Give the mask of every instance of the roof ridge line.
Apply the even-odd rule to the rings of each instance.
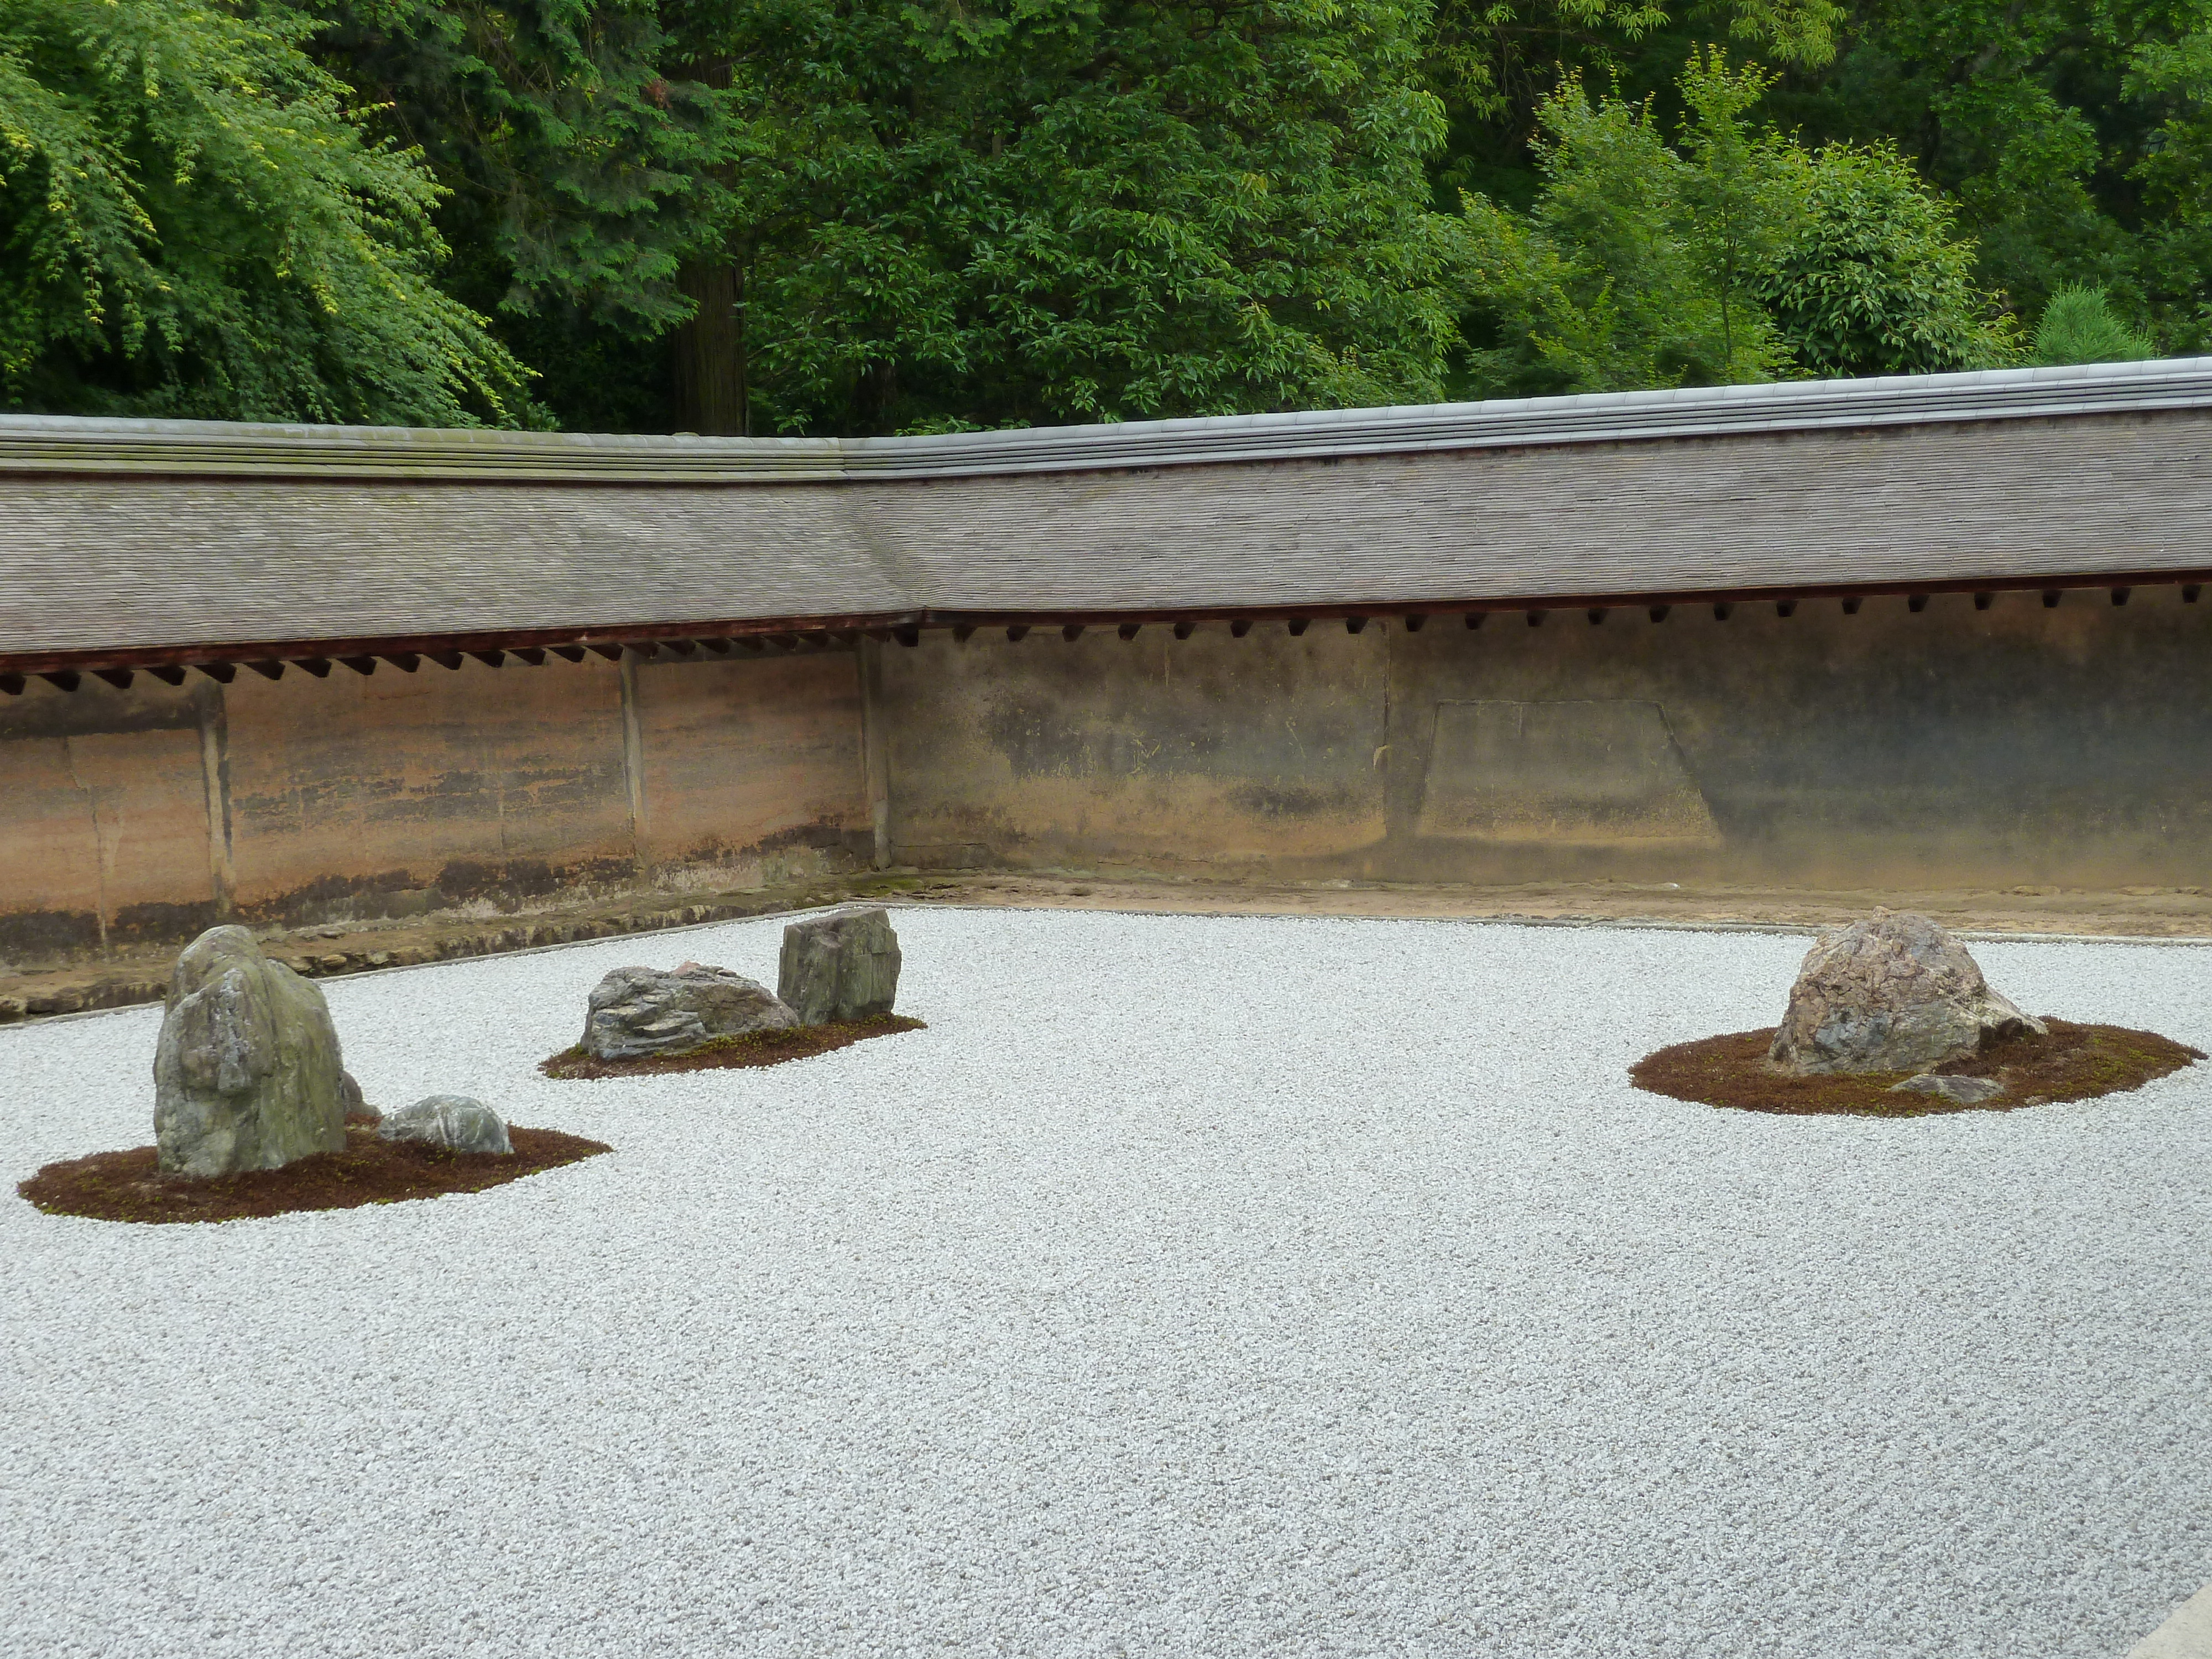
[[[2094,416],[2212,407],[2212,356],[2132,363],[1608,393],[1483,402],[1275,413],[884,438],[713,438],[673,435],[518,433],[484,428],[364,428],[0,414],[0,472],[394,478],[398,480],[719,485],[917,481],[990,475],[1258,463],[1460,450],[1680,441],[1727,435]]]

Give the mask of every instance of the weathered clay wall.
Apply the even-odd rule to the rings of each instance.
[[[432,890],[465,897],[507,884],[541,890],[581,875],[619,876],[635,869],[635,850],[625,778],[619,674],[604,661],[495,669],[465,658],[458,672],[427,665],[411,675],[383,665],[369,678],[340,668],[323,680],[293,672],[274,684],[245,673],[223,690],[234,896],[242,913],[257,916],[348,902],[377,910],[430,904]]]
[[[2212,611],[2167,587],[2139,590],[2124,608],[2080,592],[2051,610],[2034,594],[1936,597],[1917,614],[1901,599],[1732,608],[1679,606],[1656,623],[1644,611],[1497,617],[1472,631],[1457,617],[1288,634],[1282,623],[1139,634],[927,635],[918,647],[745,660],[655,661],[305,676],[59,691],[40,682],[0,709],[0,958],[17,964],[185,934],[220,916],[311,923],[485,904],[503,911],[582,889],[738,889],[864,865],[878,852],[898,863],[1486,883],[1601,878],[1928,887],[2195,885],[2212,866]]]
[[[1350,640],[1340,627],[1291,639],[1279,623],[1233,640],[1224,625],[1178,641],[1163,627],[1125,643],[1113,631],[1089,632],[1071,644],[1052,629],[1010,644],[1000,633],[979,634],[963,644],[933,634],[912,648],[884,648],[878,717],[887,738],[891,846],[898,860],[929,866],[1008,862],[1029,866],[1109,862],[1161,869],[1265,867],[1286,871],[1335,862],[1385,839],[1380,750],[1385,743],[1386,659],[1379,633]]]
[[[593,887],[742,888],[865,863],[873,849],[862,775],[859,684],[853,654],[729,661],[487,666],[468,659],[459,670],[291,672],[275,683],[244,672],[226,687],[198,678],[175,690],[141,675],[125,692],[90,679],[72,694],[41,683],[0,705],[0,959],[17,965],[151,939],[183,937],[221,917],[296,923],[417,914],[474,904],[505,909]]]
[[[1480,882],[1574,878],[1753,880],[1831,885],[2183,884],[2212,872],[2212,612],[2166,587],[2140,590],[2124,608],[2078,592],[2051,610],[2035,594],[1935,597],[1917,614],[1903,598],[1869,599],[1851,616],[1835,600],[1802,602],[1786,617],[1771,605],[1676,606],[1658,623],[1642,609],[1550,613],[1538,627],[1507,612],[1470,631],[1453,615],[1414,631],[1377,621],[1356,637],[1320,623],[1299,641],[1267,623],[1241,641],[1211,625],[1182,641],[1150,628],[1132,642],[1095,632],[1072,644],[1043,629],[1015,644],[994,632],[885,653],[882,705],[895,855],[911,861]]]
[[[637,743],[641,764],[638,838],[641,855],[671,884],[752,884],[787,869],[796,873],[812,860],[854,857],[864,864],[873,848],[862,790],[860,691],[854,654],[838,653],[751,660],[640,664],[632,667]]]
[[[67,695],[41,683],[20,697],[0,699],[0,958],[34,958],[188,932],[216,914],[218,875],[209,830],[210,756],[219,738],[220,689],[210,684],[173,690],[142,677],[127,693],[88,678],[80,691]]]

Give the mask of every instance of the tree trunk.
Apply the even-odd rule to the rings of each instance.
[[[684,262],[678,273],[678,289],[697,306],[695,316],[676,331],[673,337],[676,428],[705,435],[750,435],[746,353],[743,308],[743,280],[737,268],[725,260],[693,259]]]

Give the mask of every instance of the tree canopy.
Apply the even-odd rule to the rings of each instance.
[[[0,17],[0,407],[79,412],[752,433],[881,433],[1945,368],[2199,350],[2212,323],[2212,0],[13,0]]]
[[[0,384],[10,405],[52,410],[435,424],[510,417],[523,372],[477,317],[434,280],[447,250],[432,222],[439,189],[414,158],[368,136],[345,106],[345,88],[306,53],[313,21],[283,7],[246,15],[224,6],[155,0],[14,0],[0,15],[0,238],[8,277],[0,301]]]

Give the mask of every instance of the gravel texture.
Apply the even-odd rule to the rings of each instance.
[[[1890,1121],[1725,1112],[1632,1091],[1624,1068],[1656,1045],[1776,1019],[1802,939],[1414,922],[903,911],[902,1008],[930,1029],[773,1069],[555,1084],[532,1068],[575,1037],[586,992],[611,966],[702,959],[759,976],[775,963],[780,919],[388,974],[326,986],[349,1065],[376,1103],[466,1092],[515,1121],[611,1141],[615,1153],[476,1195],[207,1227],[146,1228],[39,1215],[11,1191],[40,1163],[149,1139],[155,1010],[0,1031],[0,1650],[10,1655],[1497,1655],[2110,1659],[2212,1575],[2212,1066],[2097,1103]],[[1992,982],[2031,1011],[2150,1028],[2212,1048],[2212,951],[2173,946],[2017,944],[1976,948]]]

